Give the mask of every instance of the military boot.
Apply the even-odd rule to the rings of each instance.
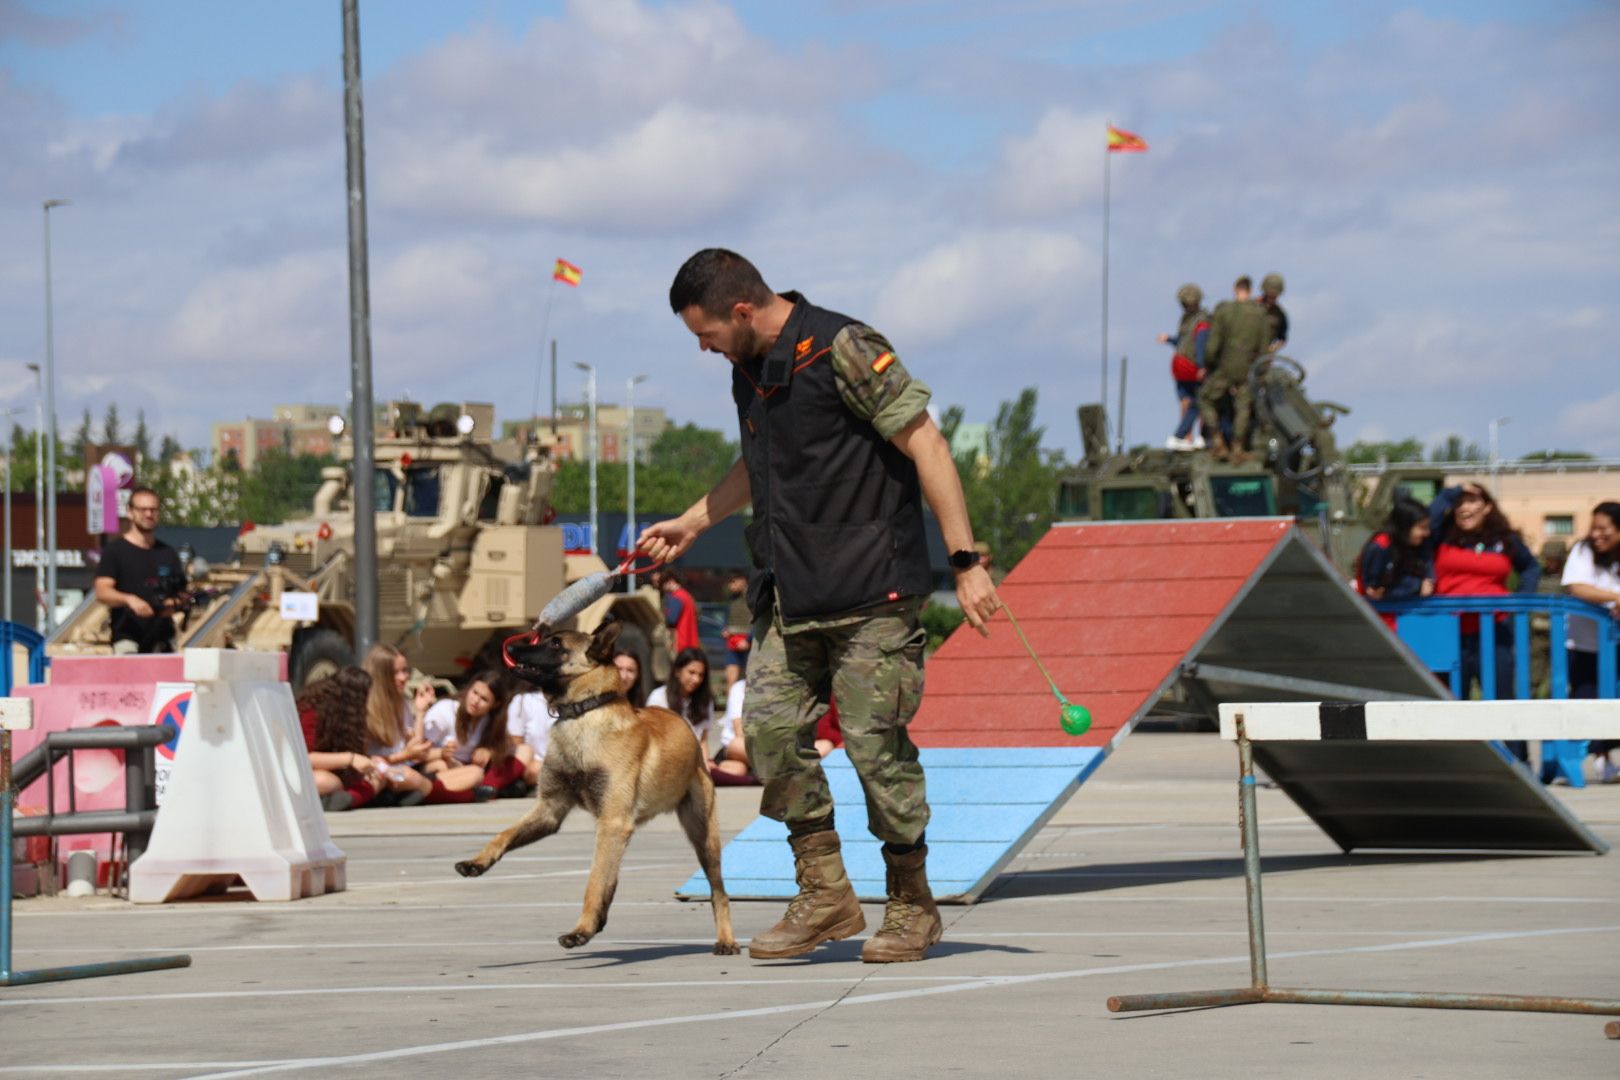
[[[884,849],[888,901],[882,926],[864,945],[861,960],[868,963],[884,963],[922,960],[929,947],[942,938],[942,923],[927,880],[925,862],[928,848],[924,845],[909,854],[896,855]]]
[[[803,955],[824,942],[851,937],[864,929],[866,924],[856,895],[846,875],[841,858],[839,837],[835,830],[827,830],[789,839],[795,855],[796,878],[800,891],[790,902],[782,919],[768,931],[752,938],[748,952],[752,959],[781,959]]]
[[[1212,445],[1209,452],[1211,457],[1216,460],[1223,461],[1227,460],[1229,453],[1228,445],[1223,435],[1217,432],[1213,437]]]

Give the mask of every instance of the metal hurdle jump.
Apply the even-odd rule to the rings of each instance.
[[[1620,1016],[1620,999],[1604,999],[1449,993],[1276,988],[1268,980],[1261,891],[1261,870],[1252,743],[1258,741],[1477,741],[1481,739],[1610,739],[1620,736],[1620,701],[1579,700],[1439,702],[1412,701],[1356,703],[1304,702],[1220,705],[1221,738],[1237,742],[1240,770],[1239,793],[1251,974],[1249,987],[1109,997],[1107,1005],[1112,1012],[1208,1007],[1266,1002],[1522,1011]],[[1611,1038],[1620,1038],[1620,1023],[1608,1023],[1604,1032]]]
[[[16,795],[12,783],[12,731],[31,729],[33,721],[32,700],[25,698],[0,698],[0,987],[33,984],[154,970],[189,967],[192,957],[183,954],[129,959],[30,971],[16,971],[12,969],[13,811]]]

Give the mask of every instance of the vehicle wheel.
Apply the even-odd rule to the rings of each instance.
[[[657,685],[651,670],[651,647],[644,631],[639,626],[625,621],[621,626],[617,647],[636,656],[641,673],[641,694],[643,702],[653,688]]]
[[[355,660],[352,648],[342,635],[329,628],[319,627],[304,632],[295,641],[289,657],[289,680],[295,694],[306,686],[336,674],[342,667],[353,664]]]

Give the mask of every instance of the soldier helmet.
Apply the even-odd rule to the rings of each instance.
[[[1261,286],[1263,295],[1273,298],[1280,297],[1284,291],[1284,281],[1281,275],[1276,273],[1268,273],[1262,280]]]
[[[1203,296],[1201,289],[1195,284],[1184,284],[1179,288],[1176,295],[1179,302],[1185,307],[1190,309],[1195,308],[1200,304]]]

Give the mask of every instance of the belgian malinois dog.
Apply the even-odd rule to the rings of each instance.
[[[619,633],[618,622],[608,621],[593,634],[550,630],[546,625],[508,640],[503,647],[504,660],[516,676],[539,687],[559,717],[550,734],[535,806],[521,821],[494,837],[474,859],[454,864],[458,874],[471,877],[485,873],[506,853],[555,833],[574,806],[582,806],[597,819],[595,851],[581,915],[575,928],[557,939],[568,950],[584,945],[605,927],[627,843],[637,827],[661,813],[675,811],[710,885],[717,938],[713,953],[726,956],[738,952],[722,877],[714,791],[701,746],[686,721],[666,708],[633,708],[621,692],[619,678],[611,659]]]

